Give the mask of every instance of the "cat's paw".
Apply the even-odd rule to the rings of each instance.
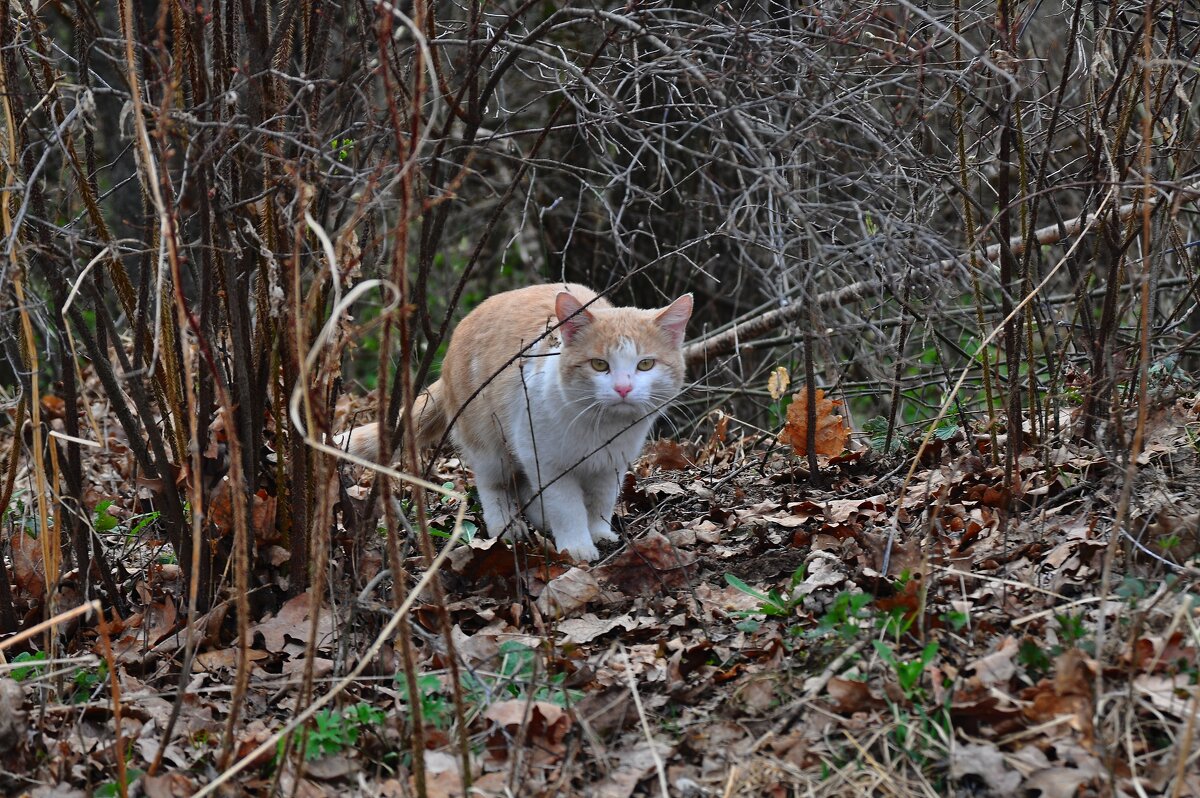
[[[579,561],[593,561],[599,559],[599,552],[594,542],[590,539],[590,535],[560,535],[555,533],[556,548],[560,553],[566,554]]]
[[[503,527],[502,536],[504,540],[511,541],[522,541],[530,539],[529,529],[525,521],[518,517],[514,517]]]
[[[589,531],[592,541],[596,543],[605,542],[614,542],[619,541],[619,536],[613,532],[609,523],[601,521],[602,522],[594,522],[589,525]]]

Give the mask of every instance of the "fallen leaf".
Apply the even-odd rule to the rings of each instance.
[[[140,782],[142,791],[146,798],[185,798],[195,793],[196,787],[186,775],[177,772],[173,772],[154,776],[143,775]]]
[[[1021,774],[1007,764],[1002,753],[993,744],[961,744],[954,746],[950,761],[950,776],[955,779],[961,779],[967,776],[976,776],[994,795],[1012,795],[1021,781]]]
[[[11,539],[11,549],[13,578],[17,589],[35,599],[39,599],[45,594],[45,582],[42,564],[43,556],[40,541],[15,527]]]
[[[816,408],[816,429],[814,443],[815,454],[833,457],[844,450],[849,439],[849,430],[842,415],[834,415],[833,411],[842,404],[840,400],[827,399],[822,389],[816,389],[814,393]],[[780,442],[790,444],[797,454],[807,454],[808,417],[807,412],[808,403],[807,390],[802,390],[794,394],[786,412],[786,422],[778,437]]]
[[[1031,702],[1022,709],[1027,718],[1037,723],[1059,720],[1081,734],[1084,745],[1090,745],[1093,732],[1091,686],[1095,664],[1077,649],[1068,649],[1055,660],[1055,676],[1052,682],[1044,679],[1037,685],[1022,692],[1022,698]]]
[[[750,715],[762,716],[779,703],[777,677],[770,674],[763,674],[743,681],[735,692],[735,697],[741,704],[742,710]]]
[[[649,445],[645,452],[644,461],[647,466],[664,470],[683,470],[692,465],[683,447],[678,442],[667,439],[660,439]]]
[[[309,636],[312,600],[310,591],[295,597],[284,604],[276,615],[270,617],[250,628],[251,634],[259,634],[263,636],[265,650],[272,653],[280,653],[285,651],[289,639],[302,647]],[[328,610],[318,607],[319,619],[317,630],[317,647],[327,644],[332,640],[334,626]]]
[[[866,682],[834,676],[830,679],[826,686],[826,692],[833,701],[836,709],[839,713],[846,715],[878,708],[884,705],[884,700],[873,696]]]
[[[66,415],[66,409],[65,400],[53,394],[45,394],[41,396],[40,403],[42,415],[44,420],[64,419]]]
[[[514,737],[523,737],[527,745],[541,753],[561,753],[566,749],[562,741],[573,725],[570,717],[562,707],[547,701],[531,701],[522,698],[502,701],[493,704],[484,712],[484,717],[497,727],[489,739],[488,747],[495,758],[506,759]]]
[[[1187,674],[1169,676],[1142,674],[1132,681],[1135,692],[1146,695],[1155,707],[1163,712],[1184,720],[1189,720],[1189,715],[1194,716],[1196,720],[1200,720],[1200,710],[1197,706],[1196,697],[1196,688]]]
[[[656,766],[655,752],[648,743],[643,742],[635,748],[620,752],[614,759],[614,766],[608,772],[604,779],[590,787],[589,794],[597,798],[629,798],[640,783],[654,771]],[[670,752],[659,743],[659,757],[668,757]]]
[[[569,571],[551,580],[537,598],[536,605],[544,617],[554,619],[561,618],[575,614],[600,594],[600,587],[595,577],[587,570],[573,566]]]
[[[675,548],[666,537],[658,533],[654,533],[634,542],[611,563],[594,571],[598,579],[609,582],[628,595],[650,595],[665,589],[680,587],[688,582],[692,566],[696,559],[694,554]]]
[[[26,734],[26,715],[23,708],[24,702],[23,689],[19,683],[9,678],[0,678],[0,755],[11,751],[24,741]]]
[[[1092,775],[1079,769],[1063,767],[1052,767],[1035,772],[1020,785],[1022,795],[1037,795],[1041,798],[1076,798],[1080,793],[1081,786],[1092,780]]]
[[[216,670],[222,668],[235,669],[239,660],[237,647],[231,647],[210,651],[202,652],[194,656],[197,667],[209,670]],[[252,664],[266,659],[270,656],[267,652],[251,648],[247,653],[248,661]]]
[[[1013,636],[1006,636],[1000,643],[996,650],[968,664],[965,670],[969,674],[973,674],[973,678],[981,687],[988,688],[995,686],[1006,685],[1016,672],[1015,658],[1021,646]]]
[[[579,618],[563,620],[557,624],[557,630],[564,635],[561,641],[563,645],[570,644],[579,645],[588,643],[596,638],[608,633],[615,629],[620,628],[626,631],[635,627],[635,623],[628,614],[615,617],[602,619],[591,613],[588,613]]]

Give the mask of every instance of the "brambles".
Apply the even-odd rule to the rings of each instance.
[[[643,2],[213,3],[0,3],[0,654],[0,791],[119,792],[140,772],[145,794],[220,792],[233,779],[251,792],[423,794],[822,794],[1047,794],[1066,777],[1068,792],[1187,793],[1187,740],[1200,648],[1194,629],[1199,438],[1195,138],[1200,31],[1192,7],[1121,2],[955,4]],[[566,279],[605,288],[614,304],[650,306],[686,291],[696,298],[688,393],[661,427],[666,455],[638,462],[614,520],[623,548],[608,562],[574,572],[535,536],[517,545],[472,538],[471,476],[450,452],[411,468],[448,499],[344,469],[322,444],[354,423],[389,416],[434,379],[448,333],[467,309],[502,289]],[[262,779],[279,731],[329,697],[304,727],[353,771],[273,785]],[[817,389],[815,475],[807,463],[807,386]],[[393,756],[371,771],[377,742]]]

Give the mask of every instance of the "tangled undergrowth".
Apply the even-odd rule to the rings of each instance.
[[[276,786],[299,795],[410,795],[418,784],[409,742],[419,721],[426,795],[464,795],[464,760],[477,795],[831,795],[1006,794],[1037,789],[1041,795],[1194,794],[1199,787],[1194,740],[1200,643],[1195,603],[1199,403],[1193,395],[1153,412],[1125,529],[1111,528],[1125,468],[1092,446],[1063,436],[1034,441],[1011,485],[990,458],[991,436],[943,428],[908,477],[902,466],[919,441],[903,437],[891,458],[861,446],[822,461],[817,481],[793,452],[718,412],[695,440],[654,442],[625,485],[621,507],[622,544],[591,568],[560,557],[540,539],[514,544],[480,537],[448,543],[458,500],[437,497],[425,506],[433,540],[452,547],[437,573],[442,597],[426,587],[408,611],[416,672],[410,682],[401,671],[400,637],[370,646],[396,612],[382,535],[357,536],[343,521],[360,517],[362,506],[339,513],[324,594],[287,597],[270,496],[258,497],[250,645],[240,652],[232,600],[225,598],[200,618],[186,690],[176,690],[186,653],[186,584],[145,505],[149,487],[133,487],[117,440],[92,472],[95,527],[136,599],[127,616],[68,635],[74,646],[47,660],[35,637],[3,667],[0,748],[6,792],[33,795],[116,794],[120,778],[147,796],[191,795],[222,773],[222,735],[232,735],[226,762],[243,764],[234,794],[263,795]],[[33,608],[45,594],[35,539],[13,546],[17,598]],[[274,738],[306,706],[305,669],[311,670],[313,699],[337,693],[286,741]],[[225,729],[240,656],[250,663],[241,721]],[[371,478],[346,470],[339,501],[355,506]],[[457,459],[442,459],[434,476],[452,488],[470,485]],[[416,546],[406,552],[406,590],[426,571]],[[1106,539],[1117,535],[1115,569],[1102,593]],[[465,532],[477,531],[478,509],[467,493]],[[19,501],[14,512],[26,531],[37,527]],[[452,628],[452,647],[441,633],[440,600]]]

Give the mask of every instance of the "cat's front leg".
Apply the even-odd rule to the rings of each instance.
[[[591,539],[595,542],[607,541],[611,542],[620,539],[611,529],[611,520],[619,491],[620,477],[619,472],[606,470],[583,482],[584,501],[588,516],[588,526]]]
[[[519,482],[519,502],[521,510],[533,527],[543,531],[548,531],[549,527],[545,519],[544,508],[544,500],[542,495],[533,489],[528,479],[521,478]]]
[[[559,552],[570,554],[575,559],[592,561],[599,558],[599,553],[592,539],[588,523],[588,513],[584,500],[584,492],[577,478],[571,473],[546,486],[541,496],[544,519],[549,526]]]
[[[516,502],[517,490],[514,470],[499,458],[489,457],[474,457],[471,464],[473,468],[486,528],[489,536],[493,537],[503,534],[506,539],[520,539],[527,536],[527,527],[520,517]]]

